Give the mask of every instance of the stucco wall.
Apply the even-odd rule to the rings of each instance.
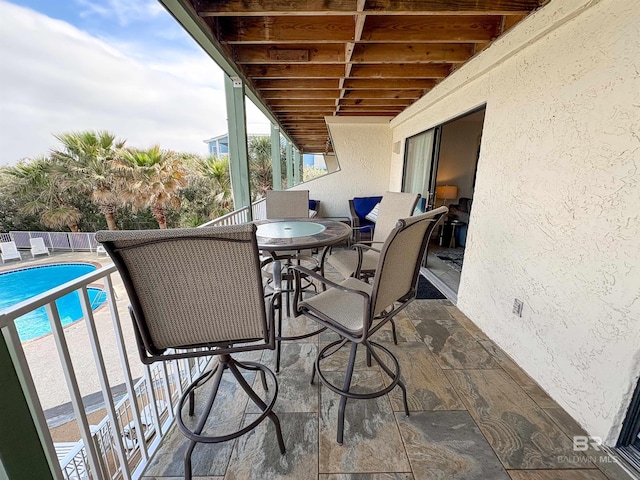
[[[326,216],[349,216],[348,200],[356,196],[380,195],[389,188],[389,177],[391,142],[390,117],[361,117],[357,118],[325,117],[330,131],[334,149],[341,170],[312,180],[293,188],[297,190],[309,189],[311,198],[321,200],[321,215]]]
[[[392,121],[393,143],[404,139],[486,103],[486,116],[465,259],[457,305],[532,376],[591,434],[605,437],[610,445],[616,440],[640,370],[640,131],[640,10],[637,2],[624,0],[553,0]],[[399,189],[401,184],[403,151],[391,155],[390,189]],[[510,313],[515,296],[525,301],[522,319]]]

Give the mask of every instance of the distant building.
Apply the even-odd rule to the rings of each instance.
[[[219,158],[223,155],[229,155],[229,137],[228,132],[211,138],[203,141],[208,144],[208,151],[209,155]],[[326,168],[323,155],[317,154],[303,154],[303,165],[325,170]],[[248,134],[249,138],[262,137],[270,137],[270,135],[257,133],[259,134]]]
[[[229,151],[229,138],[228,133],[224,133],[226,134],[220,135],[203,141],[208,145],[208,151],[209,155],[219,158],[223,155],[228,155]]]

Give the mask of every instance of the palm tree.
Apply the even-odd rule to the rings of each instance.
[[[59,176],[55,165],[49,158],[41,157],[13,166],[4,168],[2,172],[5,179],[2,183],[11,193],[10,194],[20,199],[21,206],[20,210],[27,214],[38,214],[43,225],[50,228],[68,227],[72,232],[80,231],[78,224],[82,216],[80,210],[74,206],[71,201],[72,191],[60,188]]]
[[[273,188],[272,171],[271,146],[271,141],[270,137],[264,136],[255,136],[250,138],[248,145],[248,151],[250,167],[250,175],[251,189],[253,193],[254,200],[259,197],[264,197],[266,191]]]
[[[63,145],[63,150],[54,150],[51,155],[60,162],[61,176],[67,180],[62,184],[63,188],[71,186],[79,187],[90,194],[92,201],[97,204],[107,223],[109,230],[117,230],[115,218],[116,209],[120,203],[119,192],[122,187],[122,180],[115,167],[115,163],[125,145],[125,140],[116,140],[115,135],[105,131],[83,131],[54,135]]]
[[[171,151],[162,150],[156,145],[147,150],[126,149],[116,162],[119,171],[125,180],[123,184],[122,195],[123,200],[129,202],[134,210],[147,206],[151,208],[155,219],[161,229],[167,228],[166,207],[179,208],[181,202],[177,192],[186,185],[186,171],[178,155]]]
[[[229,160],[227,156],[223,156],[219,159],[214,156],[210,156],[198,163],[198,171],[204,178],[210,182],[215,192],[214,200],[220,207],[221,215],[232,211],[233,200],[229,167]]]

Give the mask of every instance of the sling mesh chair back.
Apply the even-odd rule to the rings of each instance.
[[[131,302],[130,310],[141,359],[145,364],[161,361],[215,355],[217,359],[212,369],[194,381],[184,392],[179,402],[178,425],[190,442],[185,457],[185,477],[191,479],[191,455],[196,443],[217,443],[235,438],[249,431],[268,416],[275,423],[280,450],[284,453],[284,446],[278,418],[272,410],[277,394],[277,382],[274,374],[266,366],[253,362],[237,362],[231,357],[231,353],[275,348],[273,306],[265,306],[256,236],[256,226],[251,223],[237,226],[141,231],[101,231],[96,233],[96,239],[103,244],[119,271]],[[247,395],[263,412],[256,421],[236,432],[222,436],[204,435],[203,429],[214,405],[217,391],[225,371],[230,371]],[[210,379],[214,381],[209,398],[195,428],[186,427],[181,414],[185,400],[189,397],[189,416],[194,414],[195,390]],[[275,386],[272,402],[268,405],[251,389],[238,368],[258,371],[266,388],[266,373]]]
[[[371,244],[359,243],[352,245],[352,249],[335,251],[326,260],[345,278],[351,276],[363,279],[372,277],[378,264],[379,250],[395,226],[398,220],[412,215],[420,195],[412,193],[396,192],[385,192],[379,205],[378,213]]]
[[[288,190],[284,191],[268,190],[266,193],[266,219],[304,218],[309,217],[309,190]]]
[[[405,387],[400,378],[400,366],[394,355],[386,348],[370,340],[372,335],[415,299],[418,275],[427,244],[435,226],[447,212],[446,206],[417,216],[398,220],[395,227],[389,235],[381,248],[375,275],[372,284],[350,276],[338,285],[302,267],[293,267],[298,284],[298,273],[304,273],[313,277],[330,287],[326,291],[304,300],[296,296],[296,312],[308,316],[339,335],[340,339],[327,345],[319,353],[314,366],[314,377],[316,372],[326,387],[342,396],[338,412],[338,424],[337,443],[343,443],[345,405],[348,398],[367,399],[378,397],[387,393],[397,386],[402,389],[405,412],[409,415]],[[372,356],[380,367],[392,380],[388,386],[376,392],[358,393],[350,390],[358,345],[365,346],[368,362]],[[322,371],[322,361],[346,346],[350,346],[350,353],[343,386],[339,387],[327,380]],[[382,361],[377,351],[381,351],[387,356],[394,368],[389,368],[388,364]]]
[[[267,285],[273,285],[273,269],[277,264],[271,263],[277,260],[281,266],[280,278],[285,286],[280,290],[284,295],[287,316],[291,315],[290,304],[290,295],[293,291],[293,274],[286,268],[293,264],[302,265],[316,271],[321,267],[310,249],[302,251],[286,251],[272,252],[264,258],[262,264],[264,276],[267,280]],[[309,202],[309,190],[291,190],[281,191],[267,190],[266,195],[266,218],[272,220],[302,219],[310,217]],[[278,304],[278,338],[276,348],[276,372],[280,371],[282,328],[282,307]],[[307,288],[316,288],[312,283],[307,282]]]

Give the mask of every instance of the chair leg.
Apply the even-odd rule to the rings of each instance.
[[[188,412],[189,416],[193,416],[194,414],[195,393],[195,392],[193,389],[189,394],[189,410]]]
[[[234,361],[232,359],[229,363],[229,368],[232,373],[240,385],[254,403],[264,412],[269,408],[245,380],[241,372],[237,368]],[[282,434],[279,420],[277,416],[273,411],[269,411],[268,416],[274,424],[276,431],[279,446],[281,454],[284,454],[286,451]],[[277,384],[276,386],[274,395],[277,395]]]
[[[275,372],[278,373],[280,372],[281,355],[281,342],[280,338],[282,337],[282,296],[278,301],[278,320],[276,340],[276,365]]]
[[[397,345],[398,343],[396,331],[396,326],[393,318],[391,319],[390,320],[391,325],[393,340],[394,344]]]
[[[358,343],[352,343],[351,347],[349,360],[343,388],[344,392],[348,393],[350,388],[352,378],[355,364]],[[344,426],[344,416],[346,404],[348,397],[346,396],[342,396],[340,401],[338,415],[337,443],[341,445],[343,444]]]
[[[235,359],[235,363],[242,368],[246,370],[257,371],[261,377],[261,381],[263,388],[267,393],[268,391],[268,386],[266,381],[266,377],[265,373],[262,369],[258,367],[254,367],[253,365],[246,364]]]
[[[376,353],[368,341],[363,342],[368,351],[369,351],[376,361],[389,377],[393,380],[396,378],[394,374],[384,363]],[[408,405],[406,388],[402,380],[398,379],[397,384],[401,389],[403,397],[404,407],[407,418],[409,415],[409,409]],[[392,358],[397,362],[395,357]]]
[[[200,435],[206,423],[219,389],[220,384],[226,365],[218,365],[215,375],[213,387],[204,410],[193,432],[197,435]],[[192,480],[192,470],[191,457],[197,442],[191,439],[190,440],[189,447],[185,453],[184,460],[185,480]],[[193,408],[192,397],[194,390],[192,389],[189,393],[189,398],[190,404],[189,406],[190,416]],[[210,372],[204,376],[210,376]],[[196,381],[196,385],[200,382]]]

